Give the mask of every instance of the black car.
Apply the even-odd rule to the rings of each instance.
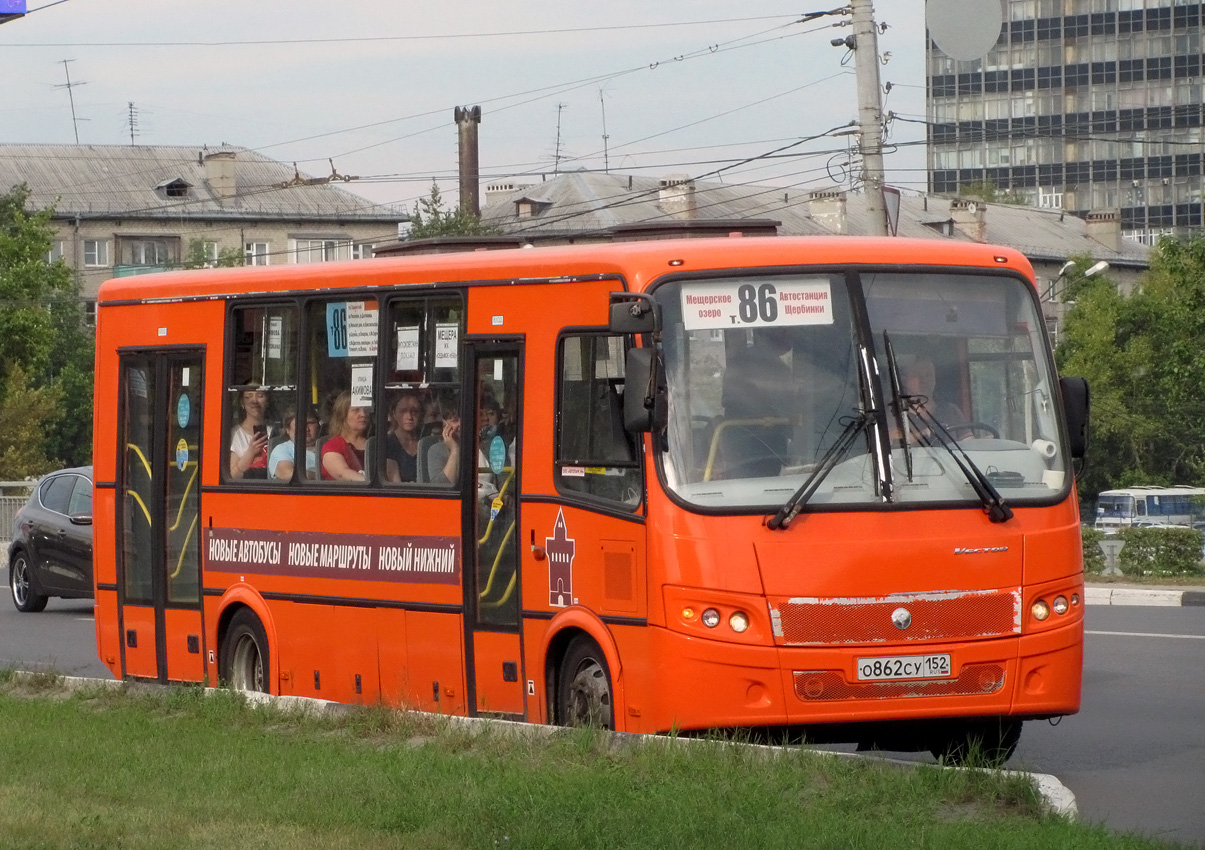
[[[15,608],[23,612],[38,612],[45,608],[49,597],[90,598],[93,594],[92,545],[92,466],[58,470],[40,480],[27,502],[15,515],[9,551],[9,584]]]

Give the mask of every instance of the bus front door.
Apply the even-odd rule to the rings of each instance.
[[[465,487],[465,551],[468,571],[465,583],[466,638],[468,677],[474,714],[526,719],[526,708],[520,627],[521,589],[519,570],[519,430],[521,405],[521,344],[509,343],[473,343],[470,382],[473,392],[468,400],[472,430],[461,438],[474,473]]]
[[[122,353],[120,369],[121,425],[118,494],[118,596],[122,678],[199,681],[204,675],[204,654],[200,586],[199,505],[203,351],[155,350]]]

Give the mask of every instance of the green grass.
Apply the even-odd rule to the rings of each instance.
[[[581,730],[523,734],[470,729],[442,718],[360,708],[327,716],[305,716],[249,707],[229,692],[206,696],[198,688],[116,688],[66,692],[45,681],[0,675],[0,846],[7,848],[359,848],[575,848],[1035,848],[1152,848],[1164,845],[1073,823],[1045,812],[1030,782],[1018,775],[891,765],[886,762],[667,739],[653,741]]]

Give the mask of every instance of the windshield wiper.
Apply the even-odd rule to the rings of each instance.
[[[909,482],[913,482],[913,462],[904,407],[904,395],[901,391],[901,387],[897,363],[892,344],[887,330],[883,331],[884,346],[888,365],[890,384],[892,395],[892,405],[897,426],[900,432],[904,455],[907,477]]]
[[[874,419],[873,411],[864,411],[848,421],[838,438],[829,448],[802,485],[765,525],[772,530],[786,528],[801,511],[824,479],[842,458],[849,449],[859,432],[864,431]]]
[[[984,512],[993,523],[1002,523],[1012,518],[1014,514],[995,487],[976,465],[957,442],[925,406],[923,397],[913,396],[901,397],[910,407],[912,415],[916,416],[924,423],[960,469],[979,498]]]

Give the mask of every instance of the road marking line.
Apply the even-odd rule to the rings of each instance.
[[[1086,630],[1084,634],[1093,635],[1110,635],[1121,636],[1144,637],[1168,638],[1175,639],[1190,639],[1205,640],[1205,635],[1170,634],[1108,631],[1098,631]]]

